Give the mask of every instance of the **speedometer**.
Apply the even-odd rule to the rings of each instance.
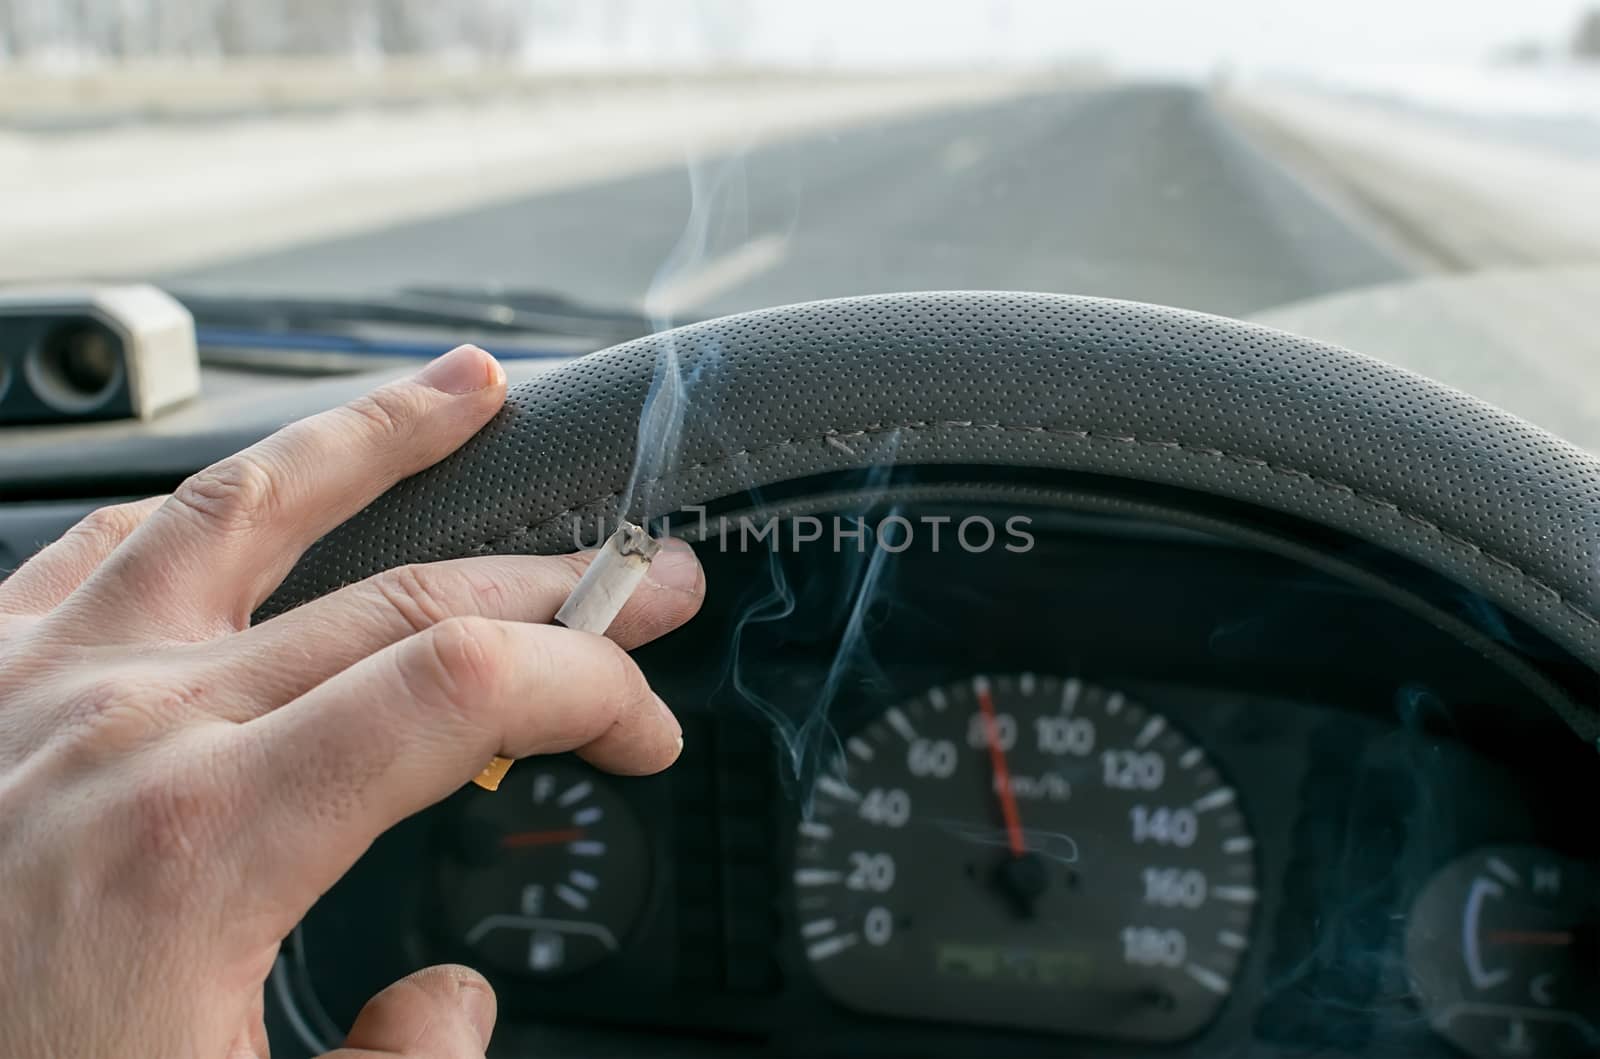
[[[1256,898],[1253,841],[1235,796],[1205,752],[1164,717],[1117,691],[1070,679],[1023,675],[974,678],[903,702],[848,739],[833,770],[818,780],[811,812],[800,822],[794,877],[801,942],[820,984],[836,1001],[861,1011],[1150,1041],[1172,1041],[1191,1035],[1211,1019],[1229,992],[1247,946]]]

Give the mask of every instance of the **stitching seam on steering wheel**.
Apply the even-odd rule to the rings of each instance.
[[[1037,425],[951,420],[943,421],[910,421],[889,426],[874,424],[848,432],[830,429],[808,437],[785,439],[757,449],[739,449],[714,459],[688,464],[669,475],[661,475],[635,484],[635,489],[668,481],[684,472],[724,466],[739,458],[765,455],[820,442],[848,450],[847,440],[910,430],[964,429],[1050,435],[1085,441],[1106,441],[1172,450],[1224,459],[1255,469],[1264,469],[1283,476],[1301,479],[1350,496],[1400,516],[1501,567],[1546,594],[1590,627],[1600,628],[1600,620],[1552,587],[1513,563],[1388,500],[1362,492],[1348,484],[1259,458],[1179,441]],[[473,553],[489,553],[519,537],[604,502],[620,499],[622,492],[615,490],[489,540],[473,549]]]

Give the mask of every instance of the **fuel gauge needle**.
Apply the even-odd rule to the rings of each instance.
[[[985,736],[995,785],[1000,802],[1009,851],[1014,858],[1021,858],[1027,853],[1026,844],[1004,750],[1000,745],[997,721],[990,687],[986,680],[978,683],[975,690],[985,729]]]
[[[503,835],[500,840],[501,847],[508,849],[560,844],[564,844],[580,840],[585,833],[582,828],[519,831]]]

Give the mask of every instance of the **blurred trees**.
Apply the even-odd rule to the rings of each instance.
[[[1572,40],[1571,51],[1575,58],[1586,61],[1600,61],[1600,7],[1588,11],[1582,18]]]
[[[541,34],[557,33],[583,15],[602,26],[626,26],[651,9],[647,0],[257,0],[0,0],[0,61],[81,61],[147,59],[208,59],[229,56],[300,55],[433,55],[514,56]]]

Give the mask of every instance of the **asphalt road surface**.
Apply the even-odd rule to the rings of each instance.
[[[1408,271],[1360,221],[1332,207],[1228,124],[1199,90],[1165,85],[1132,85],[1098,90],[1040,95],[957,108],[760,146],[679,166],[215,265],[189,273],[177,281],[264,284],[293,291],[372,290],[422,283],[555,290],[595,303],[649,305],[664,321],[815,298],[894,290],[978,288],[1038,290],[1122,297],[1237,315],[1342,289],[1399,279]]]

